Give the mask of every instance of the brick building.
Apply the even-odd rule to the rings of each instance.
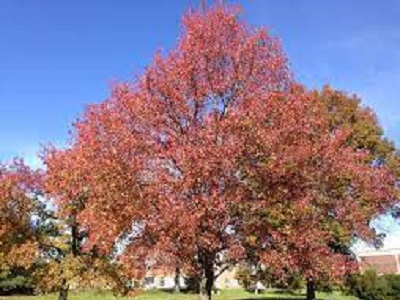
[[[389,250],[369,251],[364,252],[358,254],[358,260],[360,264],[361,271],[364,271],[368,269],[375,269],[379,275],[386,274],[400,274],[400,249],[387,249]]]

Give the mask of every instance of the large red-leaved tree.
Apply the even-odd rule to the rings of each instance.
[[[214,280],[227,264],[232,264],[251,255],[278,274],[288,269],[298,270],[306,276],[316,277],[321,273],[339,276],[348,270],[348,258],[331,251],[330,244],[338,235],[334,229],[336,225],[346,235],[368,239],[374,237],[367,221],[392,207],[395,193],[394,177],[384,166],[374,167],[366,159],[367,154],[349,147],[346,142],[349,131],[343,129],[331,130],[324,106],[319,99],[293,81],[279,43],[264,29],[253,28],[241,20],[235,7],[216,5],[202,12],[192,11],[184,15],[182,33],[176,46],[168,55],[156,54],[153,61],[136,81],[117,86],[108,100],[98,105],[90,106],[76,125],[70,149],[63,150],[49,149],[45,158],[47,167],[46,190],[55,198],[62,209],[79,197],[83,203],[76,220],[90,232],[86,248],[108,253],[117,246],[119,259],[134,276],[144,276],[146,260],[162,253],[187,273],[193,273],[202,278],[201,291],[210,300]]]

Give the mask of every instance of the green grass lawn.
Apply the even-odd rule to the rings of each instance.
[[[215,295],[214,300],[250,300],[263,299],[268,300],[278,299],[282,300],[287,299],[305,299],[305,297],[301,295],[281,294],[283,293],[268,292],[258,295],[253,294],[242,290],[235,290],[225,290],[220,293],[220,295]],[[197,300],[199,299],[198,295],[186,294],[175,294],[159,291],[147,291],[133,299],[142,300]],[[69,300],[101,300],[124,299],[129,299],[127,298],[116,297],[107,292],[71,292],[69,296]],[[0,296],[0,300],[57,300],[57,295],[45,295],[43,296],[14,296],[4,297]],[[354,300],[357,298],[342,295],[338,293],[328,294],[318,293],[318,299],[323,300]]]

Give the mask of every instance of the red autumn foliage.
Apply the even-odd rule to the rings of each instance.
[[[391,208],[395,197],[395,178],[385,166],[374,167],[366,160],[367,154],[347,146],[346,139],[350,132],[339,128],[332,130],[326,117],[325,107],[316,96],[293,82],[279,43],[266,30],[253,28],[239,19],[235,8],[217,5],[204,12],[189,12],[183,19],[183,30],[177,46],[164,58],[159,52],[139,80],[116,87],[108,100],[88,108],[82,119],[75,124],[75,134],[68,150],[50,149],[45,158],[47,169],[46,188],[67,214],[70,202],[77,198],[84,199],[84,208],[78,214],[78,222],[89,229],[90,233],[86,246],[108,254],[118,242],[125,241],[120,261],[137,276],[144,275],[146,261],[151,253],[165,253],[180,266],[207,278],[205,286],[210,297],[213,281],[223,263],[233,263],[245,258],[250,252],[278,274],[288,268],[309,275],[328,274],[335,278],[347,272],[347,257],[339,253],[332,253],[331,246],[338,239],[346,243],[353,237],[369,239],[374,235],[368,225],[368,221]]]

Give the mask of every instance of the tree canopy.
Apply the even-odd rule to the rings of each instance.
[[[40,189],[41,175],[39,172],[34,172],[21,161],[16,159],[11,164],[0,164],[0,274],[6,275],[11,268],[16,267],[22,267],[27,268],[34,262],[38,254],[38,247],[35,232],[35,224],[32,218],[33,214],[37,211],[37,193]]]
[[[278,41],[265,29],[254,28],[241,19],[235,7],[217,4],[203,11],[190,11],[183,17],[181,34],[176,45],[168,54],[157,53],[142,75],[132,81],[116,86],[107,100],[100,104],[90,106],[76,123],[70,147],[64,150],[48,149],[45,158],[47,170],[45,181],[46,192],[57,201],[64,214],[76,214],[77,221],[90,233],[84,247],[107,255],[123,244],[116,257],[134,277],[143,276],[149,256],[162,252],[187,271],[202,277],[202,290],[210,299],[213,281],[226,264],[232,264],[251,256],[278,274],[283,274],[289,269],[309,277],[328,276],[337,279],[355,266],[348,256],[332,250],[334,243],[347,243],[354,237],[371,241],[376,235],[369,225],[370,220],[392,209],[396,202],[395,171],[386,163],[374,163],[371,154],[394,152],[381,145],[381,133],[367,122],[359,123],[351,115],[356,109],[353,102],[335,109],[336,93],[327,89],[320,93],[310,91],[293,80],[287,61]],[[71,210],[78,198],[82,209]],[[359,138],[364,134],[375,137],[371,140]],[[356,116],[369,115],[367,111]]]

